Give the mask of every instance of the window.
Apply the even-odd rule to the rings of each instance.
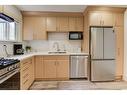
[[[6,35],[7,37],[6,33],[7,35],[6,30],[6,23],[4,22],[0,22],[0,40],[6,40]]]
[[[0,19],[0,41],[16,41],[17,39],[18,32],[17,34],[18,31],[17,30],[18,23],[16,22],[8,22],[4,20]]]

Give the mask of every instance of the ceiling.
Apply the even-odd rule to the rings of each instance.
[[[43,11],[48,12],[46,11],[51,12],[83,12],[87,6],[85,5],[17,5],[18,8],[22,11]]]

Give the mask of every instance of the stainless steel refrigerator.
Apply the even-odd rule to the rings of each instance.
[[[115,58],[115,32],[114,32],[112,27],[91,27],[90,30],[90,60],[91,58],[90,65],[90,80],[93,81],[111,81],[115,79],[115,65],[116,67]]]

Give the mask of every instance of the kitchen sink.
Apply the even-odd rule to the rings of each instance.
[[[48,54],[59,54],[68,53],[65,51],[52,51],[48,52]]]

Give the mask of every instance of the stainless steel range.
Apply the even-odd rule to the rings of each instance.
[[[13,80],[11,78],[16,75],[16,74],[19,73],[19,67],[20,67],[20,65],[19,62],[21,61],[17,59],[4,59],[4,58],[2,58],[0,59],[0,89],[10,89],[11,88],[12,89],[13,87],[10,86],[10,85],[7,84],[14,83],[12,82]],[[14,78],[13,79],[19,78],[19,74],[18,74],[18,77]],[[10,80],[11,79],[11,82],[9,81],[9,83],[8,83],[8,80]],[[10,87],[10,88],[7,87]],[[14,85],[12,84],[12,85]],[[19,89],[19,87],[18,88]],[[15,81],[15,80],[14,81]],[[8,85],[8,86],[7,85]],[[6,86],[6,87],[5,86]],[[17,88],[16,89],[17,89]]]

